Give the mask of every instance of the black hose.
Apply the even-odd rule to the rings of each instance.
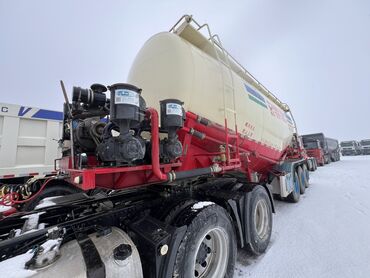
[[[198,117],[197,121],[201,124],[207,126],[209,125],[209,120],[206,119],[199,116]]]
[[[189,132],[189,134],[190,134],[202,140],[207,136],[203,133],[196,130],[192,128],[191,128]]]
[[[210,167],[202,168],[200,168],[191,170],[176,172],[171,172],[167,174],[169,182],[170,181],[172,181],[181,179],[185,179],[199,176],[212,174],[212,173],[221,171],[221,168],[213,166]]]

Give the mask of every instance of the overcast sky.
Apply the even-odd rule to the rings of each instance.
[[[370,138],[370,0],[330,0],[299,0],[189,1],[31,1],[0,0],[0,102],[11,103],[61,110],[63,99],[59,84],[60,79],[64,80],[69,90],[75,85],[87,87],[97,82],[107,85],[125,81],[132,62],[143,43],[153,34],[168,30],[182,14],[192,14],[197,21],[209,23],[213,32],[219,34],[226,49],[268,88],[291,107],[301,134],[322,131],[328,136],[341,140]]]

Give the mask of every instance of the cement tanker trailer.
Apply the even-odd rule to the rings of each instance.
[[[71,104],[62,83],[63,92],[66,98],[63,137],[61,141],[63,156],[56,163],[58,175],[50,178],[33,180],[3,191],[2,203],[16,208],[20,212],[2,218],[0,228],[0,267],[15,262],[30,276],[41,277],[59,276],[116,277],[122,272],[129,277],[232,277],[238,247],[256,256],[266,251],[272,231],[273,194],[295,203],[308,185],[308,168],[313,167],[302,150],[288,106],[282,103],[257,81],[224,50],[217,36],[211,34],[207,25],[200,25],[188,16],[184,16],[170,32],[158,34],[150,39],[139,52],[131,69],[127,83],[120,83],[109,86],[94,84],[88,89],[73,87]],[[110,100],[104,93],[110,89]]]

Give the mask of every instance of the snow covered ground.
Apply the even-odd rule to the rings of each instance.
[[[255,278],[262,277],[286,278],[293,277],[370,277],[370,156],[360,156],[356,157],[342,157],[341,161],[321,167],[315,172],[311,174],[311,186],[301,198],[300,203],[294,204],[276,201],[276,209],[270,246],[265,254],[257,258],[252,258],[243,253],[239,255],[235,273],[235,277],[251,277]]]

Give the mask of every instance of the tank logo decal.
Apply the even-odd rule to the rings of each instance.
[[[285,113],[279,108],[277,106],[270,102],[268,102],[268,107],[269,105],[271,115],[282,121],[287,122],[286,113]]]
[[[263,107],[269,110],[272,116],[286,123],[288,122],[290,125],[294,125],[292,120],[289,115],[288,115],[282,110],[277,106],[263,97],[263,95],[259,92],[246,84],[244,84],[245,88],[248,93],[248,95],[249,99],[250,99],[258,104]]]
[[[249,85],[244,84],[245,88],[248,93],[248,95],[249,99],[250,99],[263,107],[267,109],[267,107],[266,102],[264,98],[260,93],[248,86]]]

